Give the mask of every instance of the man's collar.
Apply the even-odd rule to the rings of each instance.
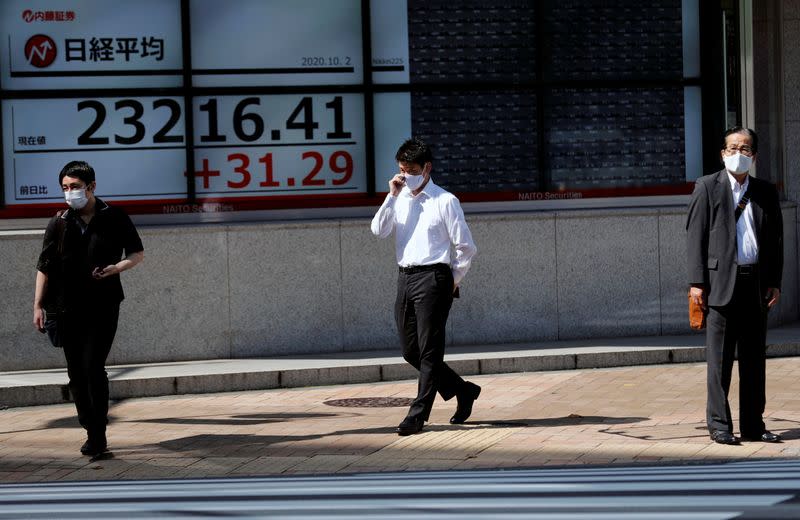
[[[95,210],[96,212],[106,210],[109,208],[108,204],[104,202],[104,201],[97,197],[95,197]]]
[[[739,183],[733,175],[729,171],[725,170],[727,174],[731,189],[737,191],[737,186]],[[742,190],[746,190],[749,185],[749,181],[750,177],[748,173],[743,184],[740,185]]]
[[[102,211],[108,210],[110,206],[98,197],[95,197],[95,215]],[[61,218],[65,219],[73,219],[77,217],[78,213],[73,208],[69,207],[62,213]]]

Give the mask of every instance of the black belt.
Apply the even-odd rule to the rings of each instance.
[[[756,274],[756,264],[750,264],[746,265],[737,265],[737,275],[751,275]]]
[[[445,269],[450,270],[450,265],[443,263],[436,263],[438,264],[422,265],[409,266],[407,267],[399,266],[399,272],[406,274],[412,274],[421,272],[437,270],[441,269]]]

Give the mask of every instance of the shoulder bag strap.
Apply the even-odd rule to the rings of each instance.
[[[66,222],[63,216],[66,210],[62,210],[56,213],[56,226],[57,234],[58,238],[57,249],[59,256],[63,256],[63,247],[66,230]]]
[[[750,188],[748,185],[748,188],[743,195],[738,204],[735,211],[735,220],[737,223],[739,219],[746,207],[749,202],[750,198]]]

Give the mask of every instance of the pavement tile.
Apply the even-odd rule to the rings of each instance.
[[[297,464],[288,468],[284,473],[300,473],[315,472],[334,473],[342,470],[362,458],[361,456],[347,455],[315,455],[306,458]]]
[[[253,476],[279,474],[307,460],[305,457],[257,457],[231,471],[231,475],[244,476]]]
[[[743,443],[738,447],[712,444],[705,428],[705,365],[701,363],[474,376],[469,378],[484,388],[469,421],[462,426],[447,423],[456,405],[437,398],[431,418],[420,434],[399,438],[393,430],[405,415],[405,407],[332,406],[334,400],[415,396],[416,381],[407,381],[132,399],[112,402],[108,442],[114,458],[92,461],[77,452],[86,435],[76,422],[72,405],[54,405],[0,410],[0,482],[16,482],[265,475],[494,468],[734,460],[753,458],[795,458],[800,456],[800,396],[794,391],[800,374],[800,358],[774,358],[767,361],[768,392],[765,419],[768,428],[785,436],[781,444]],[[736,370],[731,389],[731,406],[737,426],[738,390]]]

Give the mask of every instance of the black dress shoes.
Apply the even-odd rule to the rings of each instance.
[[[99,433],[91,432],[88,436],[87,440],[80,449],[80,451],[83,455],[96,456],[104,453],[107,449],[107,442],[105,433]]]
[[[474,402],[479,396],[481,391],[481,387],[470,382],[465,382],[465,388],[457,396],[457,409],[455,413],[451,418],[449,422],[452,424],[462,424],[468,419],[471,414]]]
[[[406,417],[399,425],[396,429],[396,432],[401,436],[406,436],[411,435],[417,433],[423,429],[424,421],[420,418]]]
[[[766,429],[761,435],[751,436],[742,435],[742,439],[744,440],[756,442],[777,443],[781,442],[781,438],[780,435],[771,432]]]
[[[721,444],[731,445],[738,444],[738,441],[734,435],[729,432],[717,430],[718,431],[713,431],[710,435],[711,439],[715,442]]]

